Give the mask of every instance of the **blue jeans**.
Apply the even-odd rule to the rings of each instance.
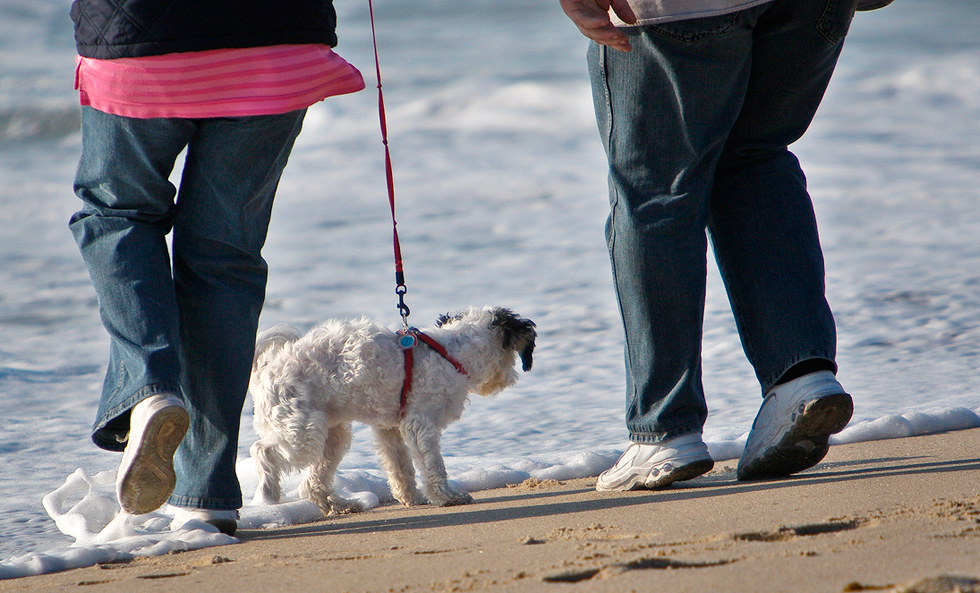
[[[702,384],[701,345],[705,294],[707,241],[710,236],[733,311],[744,350],[765,392],[797,362],[813,359],[835,360],[836,329],[824,292],[824,266],[812,205],[800,165],[787,146],[800,138],[809,125],[828,85],[854,11],[854,0],[776,0],[770,3],[722,16],[625,29],[634,48],[630,54],[591,44],[588,55],[597,120],[608,159],[611,212],[606,229],[616,291],[626,331],[627,425],[633,442],[656,443],[702,429],[707,413]]]
[[[238,118],[188,119],[134,119],[107,114],[84,106],[82,117],[82,153],[75,180],[75,192],[85,205],[69,222],[98,296],[101,318],[110,338],[109,363],[93,433],[94,443],[108,450],[124,449],[131,407],[152,394],[171,392],[184,397],[191,420],[190,428],[174,459],[178,482],[170,502],[180,506],[224,510],[240,508],[243,499],[235,470],[241,412],[247,389],[259,314],[265,297],[267,265],[261,256],[278,181],[301,125],[306,110],[279,115]],[[178,192],[168,179],[179,154],[186,146],[187,152]],[[166,237],[172,230],[172,260]]]

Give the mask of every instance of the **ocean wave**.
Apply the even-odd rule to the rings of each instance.
[[[26,142],[56,140],[78,133],[80,129],[81,113],[80,108],[76,105],[55,107],[14,107],[0,108],[0,142]]]

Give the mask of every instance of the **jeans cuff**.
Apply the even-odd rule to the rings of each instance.
[[[216,510],[237,510],[243,507],[243,500],[240,498],[208,498],[194,497],[173,495],[168,499],[168,503],[174,506],[197,509]]]
[[[630,441],[639,444],[659,444],[672,439],[694,433],[701,434],[703,430],[703,426],[689,424],[676,429],[665,432],[639,431],[630,430]]]

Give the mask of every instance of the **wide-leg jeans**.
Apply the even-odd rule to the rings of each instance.
[[[84,106],[82,153],[75,180],[75,194],[85,203],[69,224],[97,292],[101,319],[110,337],[109,363],[93,433],[95,444],[108,450],[123,450],[128,434],[130,408],[150,395],[167,392],[180,395],[187,403],[191,426],[174,459],[178,480],[170,502],[179,506],[223,510],[240,508],[243,499],[235,471],[241,413],[247,389],[259,315],[265,298],[267,267],[261,255],[279,180],[306,111],[266,116],[196,119],[163,118],[139,119],[111,115]],[[178,191],[168,179],[179,155],[187,148]]]
[[[609,163],[610,214],[606,229],[616,291],[626,332],[627,424],[633,442],[654,443],[701,430],[707,415],[702,383],[701,348],[705,294],[707,242],[709,235],[736,320],[742,345],[765,393],[793,364],[810,359],[834,360],[837,346],[834,320],[824,294],[824,265],[812,204],[799,163],[787,147],[800,138],[809,125],[827,87],[854,12],[854,0],[777,0],[763,5],[725,15],[624,29],[634,48],[629,54],[592,43],[588,55],[598,124]]]

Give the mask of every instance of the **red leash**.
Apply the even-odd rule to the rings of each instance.
[[[407,318],[411,312],[404,301],[404,296],[407,292],[401,249],[397,229],[397,223],[395,215],[395,200],[393,172],[389,146],[379,57],[372,0],[368,0],[376,72],[378,95],[378,105],[380,128],[385,156],[385,167],[388,198],[393,224],[393,243],[395,266],[396,292],[399,296],[399,302],[398,307],[402,317],[404,329],[408,327]]]
[[[399,332],[399,346],[404,350],[405,364],[405,376],[400,401],[400,418],[404,415],[411,386],[414,361],[414,349],[420,341],[431,347],[453,366],[460,374],[467,375],[463,365],[451,356],[441,344],[420,330],[409,326],[407,321],[410,311],[404,300],[407,289],[405,282],[404,269],[395,213],[395,199],[393,173],[387,131],[387,127],[382,86],[380,65],[372,0],[368,0],[377,81],[379,120],[385,156],[385,164],[388,198],[393,224],[393,242],[395,266],[396,293],[399,297],[398,307],[403,321],[403,329]]]

